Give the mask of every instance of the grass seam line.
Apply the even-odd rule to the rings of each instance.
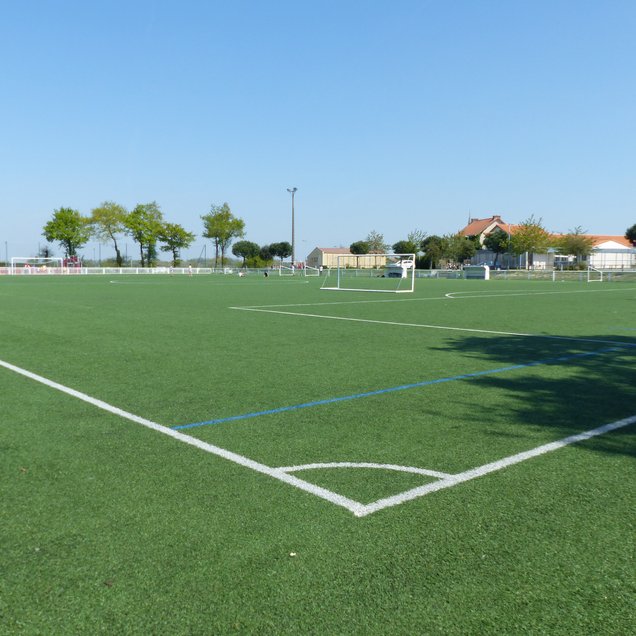
[[[493,369],[474,372],[402,385],[342,396],[275,408],[209,420],[173,426],[173,430],[183,430],[205,426],[216,425],[229,422],[242,420],[330,404],[380,395],[395,392],[409,390],[437,384],[492,375],[500,373],[538,366],[570,361],[574,359],[599,355],[617,350],[617,347],[609,347],[597,351],[574,354]]]

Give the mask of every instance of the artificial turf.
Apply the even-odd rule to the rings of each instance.
[[[9,634],[148,633],[191,634],[466,634],[475,633],[627,634],[634,625],[634,425],[457,486],[359,518],[325,500],[165,436],[0,367],[0,484],[0,632]],[[185,433],[274,467],[321,462],[375,462],[457,472],[636,414],[635,291],[630,285],[504,281],[418,280],[415,293],[396,296],[321,291],[319,279],[216,276],[30,277],[0,279],[0,359],[167,427],[345,397],[356,398],[187,429]],[[365,503],[431,481],[425,476],[382,470],[345,468],[301,471],[297,476]],[[231,308],[285,305],[268,314]],[[418,382],[422,386],[365,396],[361,395]],[[414,325],[476,330],[456,331]]]

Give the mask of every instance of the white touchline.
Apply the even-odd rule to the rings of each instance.
[[[359,517],[364,516],[385,508],[401,504],[407,501],[477,478],[527,460],[562,448],[569,445],[587,440],[627,426],[636,423],[636,415],[630,417],[584,432],[577,434],[510,456],[501,459],[442,479],[436,482],[430,483],[366,505],[362,509],[353,513]]]
[[[1,360],[0,366],[66,394],[88,403],[98,408],[124,418],[202,450],[274,478],[347,509],[357,515],[358,511],[363,505],[358,502],[290,475],[278,469],[259,463],[248,458],[219,447],[209,444],[198,439],[125,411],[93,397]]]
[[[248,307],[228,307],[231,309],[253,312],[259,312],[310,318],[314,318],[385,325],[431,329],[466,332],[500,335],[537,338],[575,342],[586,342],[617,345],[625,347],[634,347],[635,345],[626,342],[601,339],[583,338],[545,334],[537,334],[517,332],[510,332],[470,328],[454,327],[438,325],[377,320],[349,317],[324,315],[318,314],[286,311]]]
[[[349,510],[357,517],[363,517],[388,507],[392,507],[443,489],[489,474],[507,467],[564,447],[636,423],[636,415],[581,433],[564,438],[454,475],[431,470],[397,466],[390,464],[356,463],[308,464],[298,466],[275,468],[260,463],[248,458],[125,411],[86,394],[4,361],[0,359],[0,366],[37,382],[88,403],[98,408],[136,423],[150,429],[197,448],[276,479]],[[382,468],[422,474],[440,478],[435,482],[426,484],[368,504],[361,503],[293,476],[289,472],[296,470],[300,471],[319,467],[357,467]]]

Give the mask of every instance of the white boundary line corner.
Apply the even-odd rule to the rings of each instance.
[[[133,422],[179,441],[285,483],[350,511],[357,517],[363,517],[383,509],[395,506],[443,489],[451,487],[576,443],[584,441],[636,423],[635,415],[522,452],[454,475],[425,469],[385,464],[338,462],[323,464],[306,464],[297,466],[273,468],[228,450],[208,443],[152,421],[133,414],[76,390],[4,361],[0,360],[1,367],[85,402],[95,407]],[[296,477],[289,473],[314,468],[335,468],[339,467],[368,468],[378,468],[416,473],[438,478],[435,482],[426,484],[368,504],[364,504]]]

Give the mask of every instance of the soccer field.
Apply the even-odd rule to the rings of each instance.
[[[634,426],[636,418],[636,284],[627,282],[552,282],[517,280],[418,280],[412,295],[324,291],[320,277],[154,276],[3,277],[0,281],[0,441],[2,488],[0,503],[0,632],[9,634],[148,633],[185,634],[627,634],[634,626]]]

